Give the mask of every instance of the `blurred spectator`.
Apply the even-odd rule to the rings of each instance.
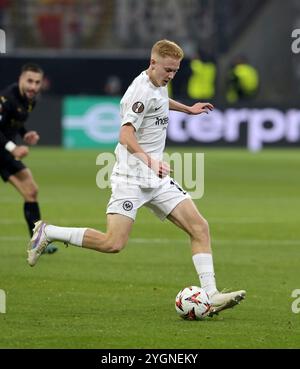
[[[50,13],[47,12],[39,14],[37,22],[40,35],[43,46],[46,47],[60,48],[62,45],[62,30],[63,14],[57,13]]]
[[[114,75],[110,75],[112,76],[109,76],[104,86],[104,90],[107,95],[116,96],[118,96],[122,94],[122,90],[121,92],[122,86],[121,80],[118,76]]]
[[[64,46],[67,48],[76,48],[80,45],[82,32],[81,25],[80,17],[80,13],[77,12],[75,8],[72,8],[68,13],[65,18],[66,27],[64,30]]]
[[[227,75],[226,86],[226,98],[227,102],[232,103],[241,102],[255,97],[258,91],[259,85],[259,75],[257,70],[250,64],[244,56],[238,56],[234,58]]]
[[[216,67],[216,66],[212,59],[207,56],[202,52],[199,52],[195,54],[190,63],[190,68],[191,74],[188,80],[187,91],[188,97],[192,99],[210,99],[214,98],[215,94]]]

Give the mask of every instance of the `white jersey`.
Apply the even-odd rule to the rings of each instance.
[[[147,74],[144,70],[138,77],[136,77],[125,93],[121,101],[121,125],[131,123],[134,127],[137,141],[143,150],[152,157],[162,161],[168,123],[169,105],[169,101],[167,87],[157,87],[151,82]],[[126,178],[126,182],[139,184],[143,187],[157,187],[161,180],[157,175],[140,160],[131,155],[125,147],[118,143],[115,152],[117,160],[112,173],[112,178],[117,179],[117,176],[121,180]]]

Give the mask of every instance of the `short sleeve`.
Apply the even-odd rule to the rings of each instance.
[[[127,123],[131,123],[134,127],[136,131],[139,129],[142,123],[148,109],[149,103],[147,87],[143,90],[141,87],[137,87],[135,90],[133,85],[133,88],[127,92],[121,102],[121,126]]]

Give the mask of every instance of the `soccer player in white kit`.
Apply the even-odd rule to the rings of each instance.
[[[216,286],[208,223],[199,212],[191,198],[170,176],[170,166],[162,160],[165,144],[169,109],[195,115],[208,112],[214,108],[210,103],[196,103],[192,106],[188,106],[168,98],[167,84],[173,79],[179,69],[181,61],[184,55],[182,49],[174,42],[167,40],[159,40],[152,48],[149,68],[134,79],[121,100],[121,124],[119,142],[116,148],[116,162],[111,177],[112,194],[107,207],[107,228],[106,233],[87,228],[81,228],[59,227],[40,221],[35,224],[34,234],[31,240],[28,251],[28,264],[34,266],[42,252],[49,243],[55,241],[61,241],[65,243],[106,253],[116,253],[121,251],[127,243],[138,209],[142,206],[147,206],[162,220],[166,218],[183,230],[190,236],[193,262],[200,281],[200,285],[208,293],[213,307],[210,315],[234,306],[244,299],[246,292],[243,290],[226,293],[219,292]]]

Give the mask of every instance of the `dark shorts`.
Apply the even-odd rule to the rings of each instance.
[[[0,174],[3,180],[6,182],[10,176],[15,174],[20,171],[26,168],[26,166],[20,160],[16,160],[10,153],[5,150],[0,150]]]

